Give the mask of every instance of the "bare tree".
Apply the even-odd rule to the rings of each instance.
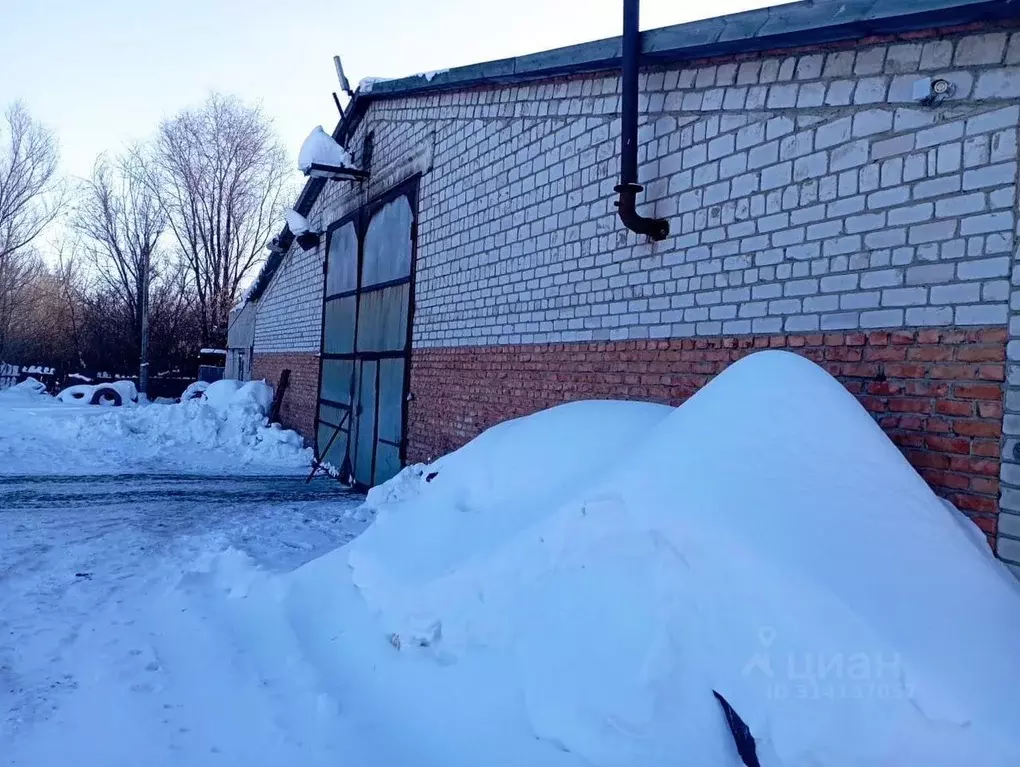
[[[286,156],[270,121],[259,107],[248,106],[234,97],[212,94],[200,109],[185,111],[162,124],[147,159],[150,187],[157,193],[168,218],[169,225],[194,284],[204,345],[225,343],[229,312],[237,299],[241,284],[260,264],[264,247],[280,220],[288,170]]]
[[[144,311],[152,283],[159,277],[161,269],[159,243],[166,226],[166,216],[154,189],[146,178],[140,153],[133,151],[113,160],[102,155],[97,161],[90,178],[83,183],[71,222],[79,237],[79,247],[91,265],[101,290],[110,296],[116,309],[131,329],[131,336],[136,352],[146,344]]]
[[[30,296],[29,285],[38,275],[41,264],[32,247],[34,241],[60,212],[65,201],[62,186],[57,176],[58,148],[52,133],[32,118],[21,103],[15,102],[6,111],[4,125],[0,125],[0,357],[17,316]]]
[[[44,265],[38,253],[31,249],[25,248],[0,257],[0,361],[10,353],[12,342],[23,338],[27,329],[31,328],[30,318],[42,297],[40,289],[40,278],[45,272]]]
[[[134,372],[138,363],[138,337],[120,289],[94,266],[94,256],[86,253],[81,236],[76,233],[54,244],[55,263],[42,282],[51,286],[52,299],[45,305],[46,320],[35,322],[39,327],[19,337],[20,347],[44,350],[45,354],[35,358],[58,366],[87,371],[101,370],[122,373]],[[163,259],[150,287],[150,355],[156,373],[177,370],[191,371],[196,362],[199,345],[198,317],[193,294],[185,267],[177,261]]]
[[[67,350],[62,363],[83,368],[85,365],[82,354],[81,330],[83,297],[87,290],[85,279],[75,252],[65,241],[56,243],[55,250],[56,262],[54,270],[61,324],[65,329],[65,346]]]

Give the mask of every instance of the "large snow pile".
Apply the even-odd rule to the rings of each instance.
[[[303,143],[299,153],[298,162],[298,169],[305,173],[309,172],[313,164],[349,168],[353,168],[354,164],[350,154],[329,135],[324,130],[321,126],[316,126]]]
[[[153,406],[131,410],[128,414],[112,413],[105,417],[84,419],[76,423],[82,441],[95,441],[98,447],[125,441],[141,443],[139,448],[155,457],[160,455],[195,451],[213,456],[224,454],[239,462],[303,467],[308,465],[311,456],[303,448],[302,438],[295,432],[268,425],[265,418],[272,400],[272,388],[262,380],[245,383],[224,379],[208,386],[202,398],[185,401],[173,406]]]
[[[266,423],[272,400],[272,388],[263,381],[243,383],[225,379],[208,386],[199,397],[176,404],[150,404],[134,407],[111,408],[88,406],[88,398],[76,400],[69,396],[62,402],[56,398],[11,390],[0,394],[0,473],[101,473],[131,469],[156,472],[306,469],[312,456],[297,433]],[[126,397],[135,389],[128,381],[113,384]]]
[[[974,541],[850,394],[815,364],[785,352],[763,352],[736,363],[678,409],[610,402],[571,404],[499,426],[428,467],[412,467],[369,496],[378,519],[359,539],[280,580],[244,578],[243,592],[264,665],[283,653],[319,702],[326,691],[342,704],[342,717],[377,763],[432,765],[693,765],[737,767],[741,762],[714,691],[724,696],[751,730],[762,767],[1020,765],[1020,653],[1020,590],[1005,569]]]

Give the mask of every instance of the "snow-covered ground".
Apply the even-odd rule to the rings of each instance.
[[[209,467],[228,465],[250,472],[263,440],[253,411],[240,430],[255,453],[226,448],[219,412],[215,440],[189,439],[167,452],[179,463],[206,467],[202,473],[0,477],[0,703],[8,711],[0,737],[0,759],[16,765],[368,765],[552,767],[678,765],[738,767],[743,763],[715,694],[723,696],[751,731],[761,767],[1015,766],[1020,763],[1020,652],[1020,589],[969,522],[937,498],[852,396],[816,365],[786,352],[765,352],[736,363],[680,408],[613,402],[577,402],[498,426],[429,466],[410,467],[360,503],[326,480],[310,489],[292,475],[216,477]],[[205,411],[182,408],[132,428],[204,422]]]
[[[269,403],[267,389],[224,382],[211,389],[211,397],[178,405],[95,407],[45,396],[28,384],[0,392],[0,765],[255,765],[336,763],[336,751],[304,740],[287,723],[291,703],[268,679],[246,665],[244,654],[218,626],[225,616],[215,584],[220,572],[287,572],[353,538],[370,518],[356,511],[362,500],[326,478],[304,483],[310,457],[294,433],[265,426],[263,414]]]
[[[278,690],[278,681],[251,667],[244,647],[234,643],[222,627],[231,594],[216,588],[221,573],[286,572],[347,541],[364,526],[353,514],[361,499],[344,494],[334,481],[286,477],[116,476],[0,478],[0,765],[59,767],[63,765],[274,765],[338,763],[339,752],[303,737],[289,726],[291,701]],[[281,671],[295,659],[279,658]]]

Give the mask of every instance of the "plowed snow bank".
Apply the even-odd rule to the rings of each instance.
[[[311,461],[311,451],[303,447],[303,439],[295,432],[268,425],[266,415],[272,400],[272,388],[263,381],[248,382],[222,381],[208,387],[203,398],[172,404],[154,404],[118,408],[98,407],[71,401],[65,403],[36,391],[34,387],[16,387],[0,393],[0,474],[25,474],[104,473],[140,470],[161,472],[258,470],[286,468],[303,469]]]

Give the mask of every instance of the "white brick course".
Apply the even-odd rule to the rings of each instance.
[[[270,284],[256,306],[253,351],[257,353],[278,352],[319,352],[322,305],[322,262],[318,251],[305,252],[295,243],[287,254]]]
[[[371,196],[416,171],[421,172],[414,331],[415,346],[494,344],[961,324],[1007,324],[1011,293],[1015,312],[1020,312],[1020,279],[1010,274],[1016,248],[1017,132],[1020,121],[1020,34],[996,30],[949,37],[684,68],[679,66],[646,72],[640,129],[641,213],[669,217],[672,235],[661,243],[648,242],[620,226],[613,203],[619,170],[619,78],[611,74],[402,97],[373,103],[349,143],[357,155],[368,130],[376,134]],[[256,351],[318,350],[321,307],[321,252],[289,254],[260,303],[256,325]],[[309,217],[322,227],[354,208],[360,198],[343,185],[329,184]],[[913,82],[922,76],[948,78],[957,88],[947,103],[930,109],[913,101]],[[1020,388],[1020,355],[1014,379]]]

